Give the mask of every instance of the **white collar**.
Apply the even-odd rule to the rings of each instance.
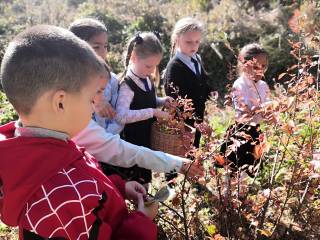
[[[176,54],[177,57],[181,59],[185,60],[189,62],[191,62],[191,58],[192,58],[198,61],[196,53],[195,55],[194,53],[191,57],[186,55],[187,54],[182,53],[179,49],[177,49]]]
[[[23,126],[21,121],[17,120],[15,124],[16,129],[15,130],[15,136],[32,137],[41,137],[45,138],[49,137],[58,139],[66,141],[70,138],[69,137],[66,133],[60,132],[54,130],[43,128],[37,127]]]
[[[246,75],[242,74],[240,78],[241,78],[244,83],[248,85],[258,85],[260,83],[261,79],[257,81],[255,81],[251,80],[244,76]]]
[[[132,69],[132,68],[129,67],[128,72],[127,70],[126,76],[127,76],[133,80],[141,81],[140,80],[140,78],[144,79],[141,77],[140,77],[135,73],[134,72]],[[149,77],[144,78],[149,80]]]

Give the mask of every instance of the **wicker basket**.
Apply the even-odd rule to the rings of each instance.
[[[159,125],[155,121],[152,126],[151,135],[151,148],[154,150],[161,151],[175,155],[180,156],[184,156],[188,149],[189,148],[185,146],[189,144],[184,143],[183,139],[182,134],[171,134],[165,133],[160,131]],[[191,143],[193,143],[195,134],[195,129],[190,126],[186,125],[185,124],[186,131],[190,132],[192,137],[191,139]]]

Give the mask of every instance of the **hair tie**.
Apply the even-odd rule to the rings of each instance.
[[[136,44],[142,44],[143,40],[144,39],[140,36],[140,32],[137,32],[135,35],[135,36],[134,40]]]

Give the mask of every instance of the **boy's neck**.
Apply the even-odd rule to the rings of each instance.
[[[27,129],[40,129],[58,133],[61,133],[65,135],[69,138],[70,136],[66,132],[59,128],[59,120],[53,121],[54,117],[47,112],[46,113],[40,114],[31,114],[27,116],[21,115],[19,115],[19,120],[18,122],[20,127]]]
[[[66,141],[69,139],[69,136],[65,133],[49,129],[40,127],[30,126],[24,126],[22,122],[19,120],[18,120],[15,125],[16,129],[15,132],[15,136],[32,137],[49,137],[58,139]]]

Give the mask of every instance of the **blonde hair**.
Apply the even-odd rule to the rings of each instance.
[[[177,37],[187,32],[192,31],[198,31],[202,33],[203,33],[204,30],[202,22],[201,22],[196,19],[189,17],[188,17],[180,19],[175,25],[171,36],[171,46],[170,55],[172,58],[175,53],[176,49],[176,41]]]

